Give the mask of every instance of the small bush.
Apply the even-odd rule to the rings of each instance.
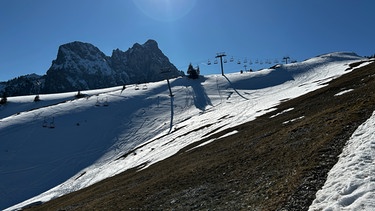
[[[0,105],[3,105],[7,103],[7,97],[5,93],[3,93],[3,95],[0,101]]]
[[[86,96],[86,95],[81,93],[81,91],[78,91],[78,92],[75,97],[78,98],[82,98]]]
[[[199,78],[200,71],[198,66],[197,69],[193,68],[192,64],[190,63],[187,71],[188,77],[192,79],[196,79]]]
[[[34,99],[34,102],[36,102],[40,101],[40,96],[38,95],[36,95]]]

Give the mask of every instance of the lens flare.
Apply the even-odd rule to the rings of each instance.
[[[136,5],[138,9],[148,16],[155,20],[168,22],[177,20],[187,15],[193,8],[197,0],[133,0],[134,4]]]

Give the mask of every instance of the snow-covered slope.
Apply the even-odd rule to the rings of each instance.
[[[7,181],[0,183],[0,209],[25,201],[8,209],[15,209],[37,201],[47,201],[51,199],[88,186],[106,178],[135,167],[141,169],[175,154],[178,150],[211,134],[219,132],[245,122],[251,121],[256,117],[270,111],[272,107],[287,99],[291,99],[323,86],[330,80],[348,72],[348,64],[365,59],[351,53],[333,53],[320,56],[298,63],[280,66],[275,69],[269,69],[251,73],[203,76],[198,80],[192,80],[181,78],[170,80],[174,97],[170,97],[166,82],[143,84],[138,86],[130,85],[124,90],[120,87],[104,90],[94,90],[86,93],[87,97],[74,100],[75,93],[41,96],[41,102],[32,102],[33,96],[8,99],[9,103],[0,108],[0,181]]]

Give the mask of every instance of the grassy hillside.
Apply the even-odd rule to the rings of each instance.
[[[132,169],[77,192],[72,193],[35,207],[29,210],[125,210],[129,209],[152,210],[204,210],[208,209],[227,210],[306,210],[325,181],[328,172],[336,162],[346,142],[357,127],[370,117],[375,109],[375,63],[356,70],[330,82],[328,86],[295,99],[283,101],[276,110],[247,123],[210,136],[206,139],[182,149],[178,154],[141,171]],[[221,139],[199,148],[194,148],[196,145],[235,130],[239,133]],[[334,96],[339,92],[354,89],[342,95]]]

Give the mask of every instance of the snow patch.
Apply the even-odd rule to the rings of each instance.
[[[345,90],[338,93],[333,96],[340,96],[350,92],[354,90],[355,89],[347,89],[349,90]]]
[[[285,110],[284,110],[281,112],[271,116],[270,118],[273,118],[288,112],[294,110],[294,108],[290,108]]]
[[[199,145],[192,148],[186,151],[187,152],[192,150],[206,145],[212,142],[223,138],[228,137],[237,133],[239,132],[236,130],[233,131],[228,133],[224,135],[219,137],[220,138],[211,139],[203,143],[199,144]]]
[[[290,120],[284,122],[281,124],[287,124],[300,120],[304,118],[306,116],[303,116]]]
[[[309,209],[310,210],[374,210],[375,206],[375,140],[375,111],[370,119],[357,128],[343,150],[336,165],[332,168],[328,174],[327,180],[321,190],[317,192],[316,197]]]

